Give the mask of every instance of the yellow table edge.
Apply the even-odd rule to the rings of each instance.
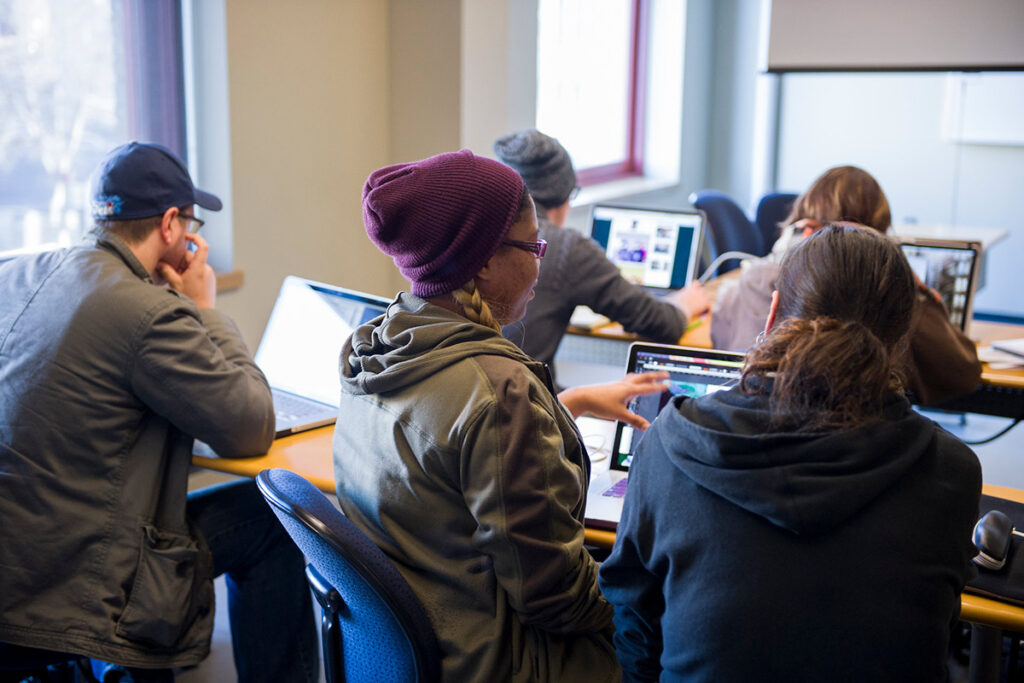
[[[264,469],[278,467],[295,471],[309,480],[319,489],[331,495],[335,494],[332,452],[333,427],[329,426],[276,439],[266,455],[249,458],[225,458],[193,455],[192,462],[195,466],[246,477],[254,477]],[[964,593],[961,602],[961,620],[1014,631],[1024,632],[1024,607],[1001,602],[990,598]],[[602,548],[611,548],[615,540],[615,531],[588,528],[584,530],[586,544]],[[1007,487],[984,485],[983,493],[1024,503],[1024,491]]]

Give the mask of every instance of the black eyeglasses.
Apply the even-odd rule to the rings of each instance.
[[[187,231],[191,234],[195,234],[202,228],[205,223],[204,221],[188,214],[179,213],[178,218],[186,221]]]
[[[502,244],[510,246],[532,253],[538,259],[543,258],[546,251],[547,242],[541,238],[535,241],[504,240]]]

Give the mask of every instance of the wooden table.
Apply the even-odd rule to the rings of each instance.
[[[333,426],[329,426],[276,439],[266,455],[250,458],[225,458],[194,455],[192,461],[194,466],[251,478],[266,468],[284,468],[300,474],[326,493],[333,495],[335,491],[332,455]],[[961,618],[974,623],[1024,633],[1024,608],[965,593],[962,597]],[[587,543],[599,547],[610,548],[615,540],[615,532],[588,528],[585,532]],[[982,491],[988,495],[1024,502],[1024,491],[1005,487],[985,485]]]

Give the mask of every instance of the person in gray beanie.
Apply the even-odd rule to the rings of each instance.
[[[610,639],[611,610],[597,589],[597,564],[584,547],[583,517],[591,463],[572,419],[584,413],[623,420],[645,429],[647,423],[625,408],[634,396],[662,391],[666,374],[634,375],[615,383],[570,389],[555,396],[546,368],[500,335],[500,326],[519,320],[530,300],[546,245],[538,236],[533,204],[520,176],[503,164],[462,150],[371,172],[362,192],[366,234],[411,283],[411,292],[401,292],[383,315],[357,328],[344,344],[340,357],[341,394],[333,448],[338,499],[345,514],[393,560],[421,602],[437,634],[443,681],[615,681],[620,676]]]
[[[677,343],[684,332],[688,320],[707,311],[711,303],[703,288],[696,282],[665,299],[659,300],[623,278],[598,244],[576,230],[562,229],[568,216],[569,203],[577,188],[577,178],[569,154],[558,140],[530,128],[503,136],[493,144],[497,158],[519,173],[536,206],[540,237],[547,242],[547,255],[542,263],[534,297],[522,322],[504,327],[502,332],[536,360],[551,364],[576,305],[584,305],[622,325],[625,330],[662,343]]]

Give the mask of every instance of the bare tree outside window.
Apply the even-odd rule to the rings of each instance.
[[[90,173],[105,153],[127,138],[123,58],[117,12],[114,0],[0,0],[0,256],[74,244],[89,227],[88,190]]]

